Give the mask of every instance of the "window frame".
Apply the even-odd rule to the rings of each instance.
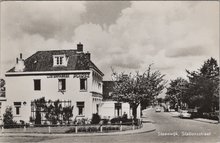
[[[21,114],[21,109],[20,111],[21,106],[21,102],[14,102],[15,112],[15,116],[20,116]]]
[[[66,79],[58,79],[58,92],[62,92],[66,91]],[[60,84],[61,82],[61,86]]]
[[[53,55],[53,66],[65,66],[64,59],[65,61],[65,55],[64,54],[62,55]]]
[[[41,79],[34,79],[34,91],[41,91]],[[39,83],[38,84],[38,82],[39,82]]]
[[[87,86],[88,88],[87,83],[87,78],[80,78],[80,91],[87,91]],[[82,88],[82,84],[81,81],[85,81],[82,83],[84,84],[84,88]]]
[[[85,102],[83,101],[77,101],[76,104],[77,109],[78,107],[78,111],[77,116],[85,116]],[[81,106],[80,103],[83,103]],[[81,110],[81,115],[80,113]]]

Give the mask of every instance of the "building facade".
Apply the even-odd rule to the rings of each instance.
[[[22,58],[22,54],[20,54],[20,58],[16,58],[16,65],[6,73],[6,80],[7,98],[6,107],[11,105],[13,113],[14,120],[18,121],[23,120],[21,121],[29,122],[31,117],[35,118],[36,114],[32,109],[32,103],[35,99],[39,99],[43,97],[47,100],[51,100],[54,101],[58,99],[64,103],[67,103],[73,106],[73,120],[77,118],[91,118],[93,113],[99,113],[102,100],[102,86],[103,88],[102,80],[104,75],[96,66],[91,60],[90,53],[83,53],[83,45],[79,43],[76,50],[62,50],[40,51],[37,52],[25,60]]]
[[[121,116],[123,116],[123,114],[127,114],[128,119],[129,118],[132,118],[132,109],[129,104],[130,103],[120,102],[114,101],[112,98],[112,94],[114,90],[113,88],[114,86],[114,82],[112,81],[103,81],[103,101],[101,105],[101,110],[100,114],[102,118],[110,119],[113,118]],[[137,118],[139,118],[141,117],[140,106],[140,104],[137,109]]]

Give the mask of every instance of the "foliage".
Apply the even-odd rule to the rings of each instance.
[[[215,112],[213,111],[219,110],[219,68],[217,62],[214,58],[211,58],[204,62],[204,63],[201,68],[196,71],[189,72],[191,71],[186,70],[188,79],[188,81],[184,80],[185,79],[178,78],[175,80],[171,81],[170,85],[167,89],[167,94],[165,98],[165,101],[170,101],[174,106],[176,103],[181,106],[181,103],[187,103],[190,109],[191,108],[197,108],[199,112],[194,115],[194,116],[198,116],[202,117],[204,115],[201,113],[206,113]]]
[[[99,123],[101,120],[100,115],[99,117],[98,113],[94,114],[92,116],[91,124],[99,124]]]
[[[199,112],[212,112],[216,110],[219,110],[219,68],[215,59],[211,58],[204,62],[204,63],[201,68],[197,71],[189,72],[187,69],[187,72],[189,80],[189,86],[187,91],[188,99],[188,103],[190,107],[199,107]]]
[[[83,127],[78,127],[78,132],[99,132],[100,130],[100,126],[81,126]],[[109,126],[104,126],[102,129],[103,132],[113,131],[117,131],[121,129],[120,128],[119,126],[115,126],[107,125]],[[64,132],[67,133],[75,133],[75,127],[72,127],[66,131]]]
[[[73,105],[72,107],[70,106],[66,106],[68,107],[63,107],[63,120],[68,122],[69,125],[69,121],[72,116],[73,118],[73,112],[72,114],[73,109]]]
[[[139,123],[139,119],[131,119],[120,117],[114,117],[116,118],[112,118],[110,122],[112,123],[110,124],[121,124],[122,123],[124,125],[132,125],[134,122],[134,125],[138,125]]]
[[[52,104],[50,100],[48,103],[47,105],[46,103],[46,108],[44,110],[46,111],[45,116],[45,118],[51,122],[53,124],[57,124],[58,122],[61,123],[62,119],[61,121],[60,115],[62,115],[62,106],[63,105],[59,104],[59,100],[55,100],[57,101],[54,101]]]
[[[5,85],[5,80],[4,79],[0,79],[0,88],[4,87]]]
[[[179,77],[180,78],[174,79],[176,80],[171,80],[169,87],[167,88],[166,97],[167,98],[169,99],[171,103],[171,107],[174,108],[179,106],[181,110],[183,108],[182,105],[182,103],[187,101],[186,94],[188,83],[188,81],[184,79]]]
[[[47,102],[43,96],[42,98],[34,100],[34,103],[36,107],[36,111],[43,111],[45,114],[45,118],[53,124],[57,124],[58,123],[62,124],[63,121],[69,123],[70,118],[73,116],[72,110],[73,112],[73,106],[67,106],[63,107],[61,103],[62,102],[58,100],[54,101],[48,100]]]
[[[7,107],[4,114],[3,115],[3,119],[4,127],[7,128],[11,128],[15,126],[16,124],[15,120],[14,122],[13,120],[12,107],[10,106],[8,107]]]
[[[0,79],[0,97],[5,97],[5,80],[4,79]]]
[[[114,88],[114,92],[112,93],[113,97],[113,100],[120,102],[128,102],[130,105],[133,111],[133,117],[136,118],[137,114],[137,108],[141,102],[146,101],[152,100],[161,93],[164,88],[165,83],[166,83],[163,78],[164,76],[158,71],[151,72],[151,66],[150,64],[147,71],[142,74],[139,74],[139,72],[136,72],[136,74],[125,74],[123,73],[119,74],[113,71]]]
[[[90,121],[88,118],[83,118],[79,119],[75,119],[74,121],[74,124],[79,125],[86,125],[91,123],[91,119]]]

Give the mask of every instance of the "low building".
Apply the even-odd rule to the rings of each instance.
[[[22,54],[20,54],[20,58],[17,57],[15,66],[6,73],[7,105],[12,107],[13,111],[14,120],[18,121],[23,120],[21,121],[29,122],[30,118],[34,119],[40,116],[41,121],[44,120],[43,113],[36,113],[36,110],[33,109],[32,102],[36,99],[44,97],[48,100],[54,101],[58,99],[64,104],[74,106],[73,111],[73,119],[78,118],[91,118],[93,113],[99,113],[100,107],[102,100],[102,86],[103,88],[102,81],[104,75],[91,60],[90,53],[83,53],[83,44],[79,43],[76,50],[61,50],[39,51],[34,54],[25,60],[22,58]]]
[[[103,81],[103,101],[101,105],[101,109],[100,114],[102,118],[110,119],[116,117],[123,116],[123,114],[127,114],[128,119],[129,118],[132,118],[132,110],[129,104],[130,103],[118,102],[113,100],[112,98],[112,94],[114,90],[113,88],[114,86],[114,81]],[[140,113],[140,106],[138,106],[137,111],[137,118],[140,118],[141,114]]]

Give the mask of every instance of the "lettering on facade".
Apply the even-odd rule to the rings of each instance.
[[[89,78],[89,73],[82,73],[78,74],[74,74],[73,77],[74,78]]]
[[[67,74],[62,74],[58,75],[48,75],[47,78],[69,78],[69,75]]]

